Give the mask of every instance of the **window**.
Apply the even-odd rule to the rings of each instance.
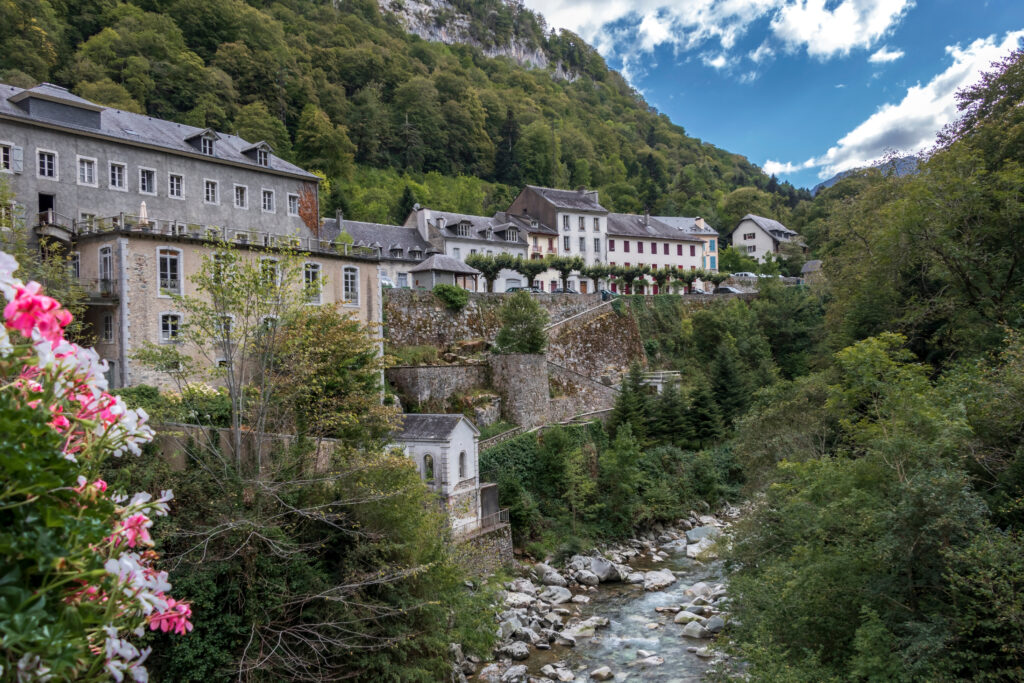
[[[709,251],[713,251],[712,252],[716,250],[716,240],[712,239],[707,242]]]
[[[670,246],[668,243],[664,243],[663,248],[663,255],[667,255],[669,254]]]
[[[709,259],[709,265],[711,269],[715,269],[717,268],[716,263],[716,256],[710,256]]]
[[[652,254],[657,254],[657,243],[655,242],[651,242],[650,245]]]
[[[678,243],[677,248],[677,256],[682,256],[683,254],[683,245]]]
[[[423,458],[423,473],[424,479],[428,482],[434,482],[434,464],[432,455],[426,454]]]
[[[509,229],[506,233],[506,241],[511,242],[518,242],[519,237],[518,236],[518,230],[514,229]]]
[[[321,293],[322,289],[321,282],[321,266],[316,263],[306,263],[304,266],[304,280],[306,299],[306,303],[316,305],[321,304]]]
[[[600,218],[594,216],[593,221],[593,231],[598,232],[600,232]]]
[[[262,196],[261,207],[263,212],[271,213],[275,212],[275,200],[274,191],[264,189],[262,192]]]
[[[569,236],[565,236],[563,240],[563,247],[565,252],[569,252],[570,250],[570,238]]]
[[[585,217],[581,216],[578,219],[578,227],[579,231],[584,231],[585,229]]]
[[[656,270],[658,269],[658,265],[656,264],[652,264],[651,267],[652,270]]]
[[[11,152],[11,146],[4,144],[0,146],[0,171],[12,171]]]
[[[468,223],[461,222],[455,226],[455,231],[458,237],[469,237],[470,227]]]
[[[257,163],[262,166],[269,166],[269,152],[264,149],[257,149]]]
[[[610,252],[614,252],[615,250],[615,240],[613,239],[609,239],[608,242],[608,251]]]
[[[38,177],[58,180],[57,153],[52,151],[38,150],[37,155],[37,171]]]
[[[168,174],[168,197],[182,199],[183,197],[183,177],[179,174]]]
[[[219,200],[218,185],[217,181],[211,180],[204,180],[204,203],[209,204],[219,204]]]
[[[470,250],[470,254],[473,255],[477,254],[477,249],[474,248]]]
[[[461,260],[461,249],[455,246],[452,250],[452,257],[457,260]]]
[[[359,304],[358,279],[358,269],[355,267],[343,267],[343,297],[348,304]]]
[[[112,259],[112,247],[106,246],[99,249],[99,261],[98,265],[99,279],[102,281],[111,281],[113,276]]]
[[[181,253],[179,249],[165,248],[159,248],[158,253],[159,296],[168,296],[174,294],[181,294]]]
[[[582,236],[580,237],[579,238],[579,250],[581,253],[585,252],[586,248],[586,238]]]
[[[155,170],[140,168],[139,173],[139,193],[143,194],[156,195]]]
[[[408,273],[398,273],[397,278],[397,287],[404,288],[408,286]]]
[[[110,189],[122,190],[127,190],[126,181],[126,165],[122,163],[112,162],[109,165],[109,185]]]
[[[747,253],[755,253],[756,251],[756,246],[754,245],[749,245],[747,246],[746,247]]]
[[[113,341],[114,337],[113,322],[113,318],[112,314],[105,314],[102,319],[101,341],[109,343]]]
[[[593,241],[594,243],[594,250],[595,254],[599,254],[600,252],[600,238],[596,237],[595,237]]]
[[[280,274],[277,260],[272,258],[263,258],[260,262],[261,275],[265,285],[272,286],[276,286],[280,285]]]
[[[551,280],[550,283],[550,287],[549,291],[553,292],[558,288],[559,282],[558,280]]]
[[[756,234],[754,233],[746,233],[742,236],[744,240],[752,240],[756,238]]]
[[[688,254],[692,257],[696,256],[696,249],[695,245],[690,245],[689,250],[690,250],[690,254]]]
[[[213,139],[204,136],[201,140],[201,153],[212,156],[214,153],[214,143]]]
[[[248,209],[247,194],[247,187],[242,185],[234,185],[234,204],[235,208],[244,209]]]
[[[623,250],[626,254],[630,252],[630,243],[628,240],[624,240],[623,245]]]
[[[465,451],[461,451],[459,455],[458,466],[459,478],[462,479],[467,477],[466,463],[467,459],[467,455]]]
[[[68,267],[70,276],[76,279],[80,277],[80,253],[76,251],[70,253]]]
[[[299,216],[299,196],[296,194],[287,194],[287,212],[289,216]]]
[[[568,215],[563,215],[563,229],[567,232],[570,228],[569,224],[570,218]]]
[[[644,243],[640,241],[638,241],[637,246],[637,253],[644,253]]]
[[[548,250],[549,252],[553,252],[555,248],[554,242],[554,238],[548,238]]]
[[[181,315],[172,313],[164,313],[160,315],[160,339],[162,343],[178,343],[181,320]]]
[[[95,158],[78,157],[78,176],[77,181],[79,185],[83,185],[97,187],[96,168],[96,162]]]

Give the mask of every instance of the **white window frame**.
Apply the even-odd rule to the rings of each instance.
[[[276,213],[276,194],[274,190],[269,188],[261,188],[261,209],[262,213]],[[269,193],[271,207],[270,209],[266,208],[266,199]]]
[[[14,143],[6,140],[0,140],[0,173],[6,173],[13,174],[13,151]]]
[[[296,217],[300,215],[299,210],[299,195],[294,193],[287,193],[287,215],[289,216]],[[292,210],[293,199],[295,208],[294,213]]]
[[[99,248],[97,254],[97,270],[98,280],[113,280],[114,276],[113,251],[112,246],[106,245]],[[108,257],[109,268],[105,278],[104,276],[104,256]]]
[[[202,154],[210,156],[214,156],[215,149],[214,144],[215,141],[211,138],[207,136],[200,137],[200,150]]]
[[[269,167],[269,163],[270,157],[269,151],[265,149],[257,149],[256,152],[257,161],[258,165],[265,167]]]
[[[259,259],[260,272],[262,276],[264,265],[266,263],[270,263],[274,264],[274,283],[276,287],[281,287],[282,273],[280,267],[280,263],[279,259],[271,257],[263,257]]]
[[[203,178],[203,203],[209,205],[220,205],[219,183],[216,179]],[[208,184],[212,184],[215,196],[213,200],[211,201],[208,196]]]
[[[158,335],[160,344],[181,344],[180,334],[183,323],[183,315],[177,311],[161,311],[158,315]],[[175,338],[165,337],[164,330],[164,317],[173,316],[177,318],[177,328]]]
[[[570,231],[570,216],[567,214],[563,214],[562,219],[563,231]]]
[[[239,209],[248,210],[249,206],[248,201],[249,194],[248,193],[248,186],[240,184],[233,184],[233,207]],[[244,205],[239,205],[237,191],[241,188],[244,192]]]
[[[71,274],[76,280],[80,278],[81,266],[81,254],[78,250],[69,252],[69,267]]]
[[[400,288],[408,287],[408,273],[400,272],[396,274],[396,286]]]
[[[303,282],[304,288],[307,292],[306,305],[322,305],[323,279],[323,268],[320,263],[312,262],[305,262],[303,266]],[[316,283],[318,287],[315,295],[309,295],[308,293],[311,283],[308,277],[308,274],[315,271],[317,273],[316,278]]]
[[[108,163],[108,172],[107,176],[108,182],[108,189],[125,192],[128,192],[127,177],[127,164],[124,162],[114,160],[110,160]],[[122,185],[120,186],[112,184],[113,167],[120,167],[121,171]]]
[[[568,254],[571,250],[571,241],[570,243],[571,238],[569,235],[565,235],[563,239],[563,243],[564,251]]]
[[[156,169],[147,167],[138,167],[138,193],[149,196],[157,196],[157,173]],[[143,190],[143,173],[148,172],[152,173],[152,191],[147,191]]]
[[[185,199],[184,186],[184,178],[183,174],[177,173],[168,173],[167,196],[174,199],[183,200]],[[172,181],[175,178],[179,179],[179,194],[173,194],[172,190],[173,186]]]
[[[58,182],[60,178],[59,171],[59,153],[55,150],[40,148],[36,148],[36,178],[51,181]],[[40,174],[40,155],[49,154],[53,155],[53,171],[54,175],[50,176]]]
[[[184,293],[183,289],[183,250],[179,248],[162,246],[156,248],[157,274],[157,294],[158,298],[171,298],[173,294],[181,295]],[[161,259],[165,252],[172,253],[177,257],[177,280],[178,284],[177,291],[172,291],[161,286]],[[165,289],[170,292],[165,294]]]
[[[342,294],[345,306],[350,306],[355,307],[359,306],[359,268],[352,266],[344,266],[342,269]],[[348,278],[351,273],[354,292],[350,291],[349,287]]]
[[[112,343],[114,340],[114,334],[113,313],[105,313],[101,319],[101,341],[105,343]],[[109,324],[109,330],[108,327],[108,322]]]
[[[76,155],[76,182],[79,186],[94,187],[98,187],[98,163],[96,157],[89,157],[80,155]],[[92,164],[92,182],[84,182],[81,177],[82,167],[82,162],[88,162]]]

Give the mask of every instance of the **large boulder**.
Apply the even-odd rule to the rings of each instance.
[[[584,569],[576,572],[575,579],[580,585],[591,586],[597,586],[600,581],[597,575],[592,571]]]
[[[513,609],[529,607],[535,600],[534,596],[525,593],[513,592],[507,592],[505,599],[506,604]]]
[[[565,566],[568,571],[577,572],[584,570],[589,570],[591,565],[591,557],[580,555],[574,555]]]
[[[625,583],[630,584],[640,584],[644,583],[645,576],[643,572],[638,571],[636,572],[629,572],[625,580]]]
[[[686,531],[686,538],[689,544],[693,544],[706,537],[710,537],[713,538],[718,536],[722,533],[717,527],[711,526],[700,526],[693,529]]]
[[[606,627],[609,623],[608,618],[597,616],[593,616],[566,629],[561,633],[562,637],[570,636],[574,640],[583,637],[593,637],[597,628]]]
[[[524,642],[518,641],[514,641],[504,645],[501,649],[501,653],[509,657],[514,660],[520,661],[528,658],[530,653],[528,645]]]
[[[538,563],[535,567],[538,576],[541,583],[549,586],[554,585],[564,587],[568,585],[566,579],[553,568],[546,564],[542,563]]]
[[[698,596],[703,597],[711,595],[713,591],[713,588],[705,582],[698,582],[685,590],[683,594],[690,596]],[[707,604],[706,602],[701,604]]]
[[[725,620],[720,616],[716,615],[707,619],[707,620],[703,625],[708,631],[714,634],[722,631],[725,627]]]
[[[609,666],[604,666],[590,672],[590,678],[597,681],[605,681],[613,679],[614,675]]]
[[[503,673],[500,679],[500,683],[526,683],[528,679],[528,670],[526,665],[516,665],[511,667]]]
[[[688,545],[686,551],[687,557],[695,559],[714,559],[718,555],[714,552],[715,540],[711,537],[704,537],[695,543]]]
[[[598,579],[601,583],[616,581],[620,581],[621,577],[619,571],[614,563],[601,557],[592,557],[590,570]]]
[[[692,622],[685,625],[682,630],[682,635],[687,637],[704,639],[712,636],[711,632],[704,628],[704,626],[697,622]]]
[[[479,673],[478,680],[488,683],[500,683],[501,679],[502,668],[500,664],[496,663],[492,663],[484,667]]]
[[[572,594],[570,590],[562,586],[550,585],[538,596],[543,600],[552,604],[556,605],[565,603],[571,600]]]
[[[656,570],[644,573],[644,590],[651,591],[661,590],[670,585],[676,582],[677,578],[670,570]]]
[[[528,595],[536,595],[537,589],[529,579],[523,578],[516,578],[511,584],[511,591],[520,593],[524,593]]]
[[[674,623],[681,624],[686,624],[694,621],[699,622],[704,618],[692,612],[684,610],[677,613],[673,619]]]

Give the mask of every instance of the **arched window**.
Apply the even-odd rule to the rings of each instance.
[[[467,458],[466,452],[462,451],[459,455],[459,459],[458,463],[459,467],[459,478],[461,479],[467,476],[466,462]]]
[[[423,465],[424,479],[429,483],[434,481],[434,464],[432,455],[428,454],[423,457]]]

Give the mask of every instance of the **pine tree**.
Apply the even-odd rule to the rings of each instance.
[[[751,390],[747,372],[736,348],[735,343],[730,335],[726,335],[717,350],[711,369],[711,380],[713,392],[720,407],[724,423],[729,426],[749,406]]]
[[[402,195],[399,200],[394,217],[398,225],[403,224],[406,219],[412,212],[414,207],[417,203],[417,199],[411,186],[407,184],[406,185]]]
[[[631,433],[639,443],[644,443],[648,433],[648,426],[651,409],[649,400],[644,388],[642,368],[639,363],[634,362],[631,366],[629,374],[623,380],[621,388],[608,422],[608,431],[613,438],[617,437],[620,430],[626,425],[631,426]]]
[[[516,186],[521,184],[522,176],[516,154],[515,147],[520,137],[519,125],[511,109],[508,107],[506,119],[499,132],[500,138],[496,146],[495,163],[495,179],[500,182]]]
[[[685,447],[692,441],[693,437],[690,424],[688,420],[685,402],[677,384],[673,382],[666,385],[654,406],[651,435],[660,445],[670,444]]]
[[[702,449],[711,445],[721,437],[723,432],[721,414],[708,382],[700,376],[690,396],[690,401],[686,416],[688,424],[688,432],[691,440],[689,445],[695,449]]]
[[[635,511],[639,502],[638,490],[640,475],[639,463],[641,456],[641,447],[629,423],[625,423],[618,431],[613,443],[600,454],[598,462],[601,497],[604,503],[604,509],[602,517],[608,533],[619,535],[629,533],[633,527]]]

